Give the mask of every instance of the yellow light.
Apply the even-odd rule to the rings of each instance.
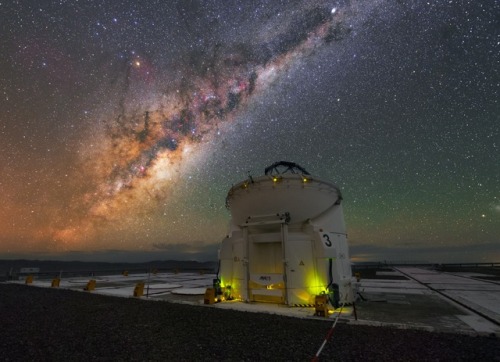
[[[306,272],[306,290],[312,295],[318,295],[325,291],[325,285],[327,285],[323,279],[314,269],[311,269]]]
[[[274,183],[281,183],[283,180],[282,176],[278,175],[276,176],[272,176],[272,179]]]
[[[303,178],[303,181],[304,183],[308,181],[308,179],[307,178]]]

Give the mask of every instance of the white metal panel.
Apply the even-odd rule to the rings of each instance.
[[[317,279],[315,263],[312,251],[312,241],[310,236],[306,234],[302,234],[302,240],[289,240],[287,247],[287,278],[288,300],[288,304],[308,304],[313,303],[315,293],[317,288],[313,284],[317,283]]]

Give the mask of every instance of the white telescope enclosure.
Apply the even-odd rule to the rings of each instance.
[[[331,183],[311,175],[302,167],[292,162],[280,161],[266,168],[263,176],[251,177],[233,186],[227,195],[226,204],[231,213],[231,218],[228,235],[222,242],[219,252],[219,269],[218,278],[226,295],[249,302],[270,302],[294,306],[314,304],[315,296],[327,293],[330,303],[335,307],[342,303],[350,303],[354,301],[353,283],[342,204],[342,197],[339,188]]]

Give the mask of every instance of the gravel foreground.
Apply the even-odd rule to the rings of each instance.
[[[125,298],[110,297],[83,292],[43,288],[12,284],[0,284],[0,360],[5,361],[310,361],[323,342],[332,324],[331,320],[307,320],[295,318],[157,301],[148,301]],[[471,336],[367,326],[353,326],[339,323],[320,356],[321,361],[500,361],[500,340],[493,336]]]

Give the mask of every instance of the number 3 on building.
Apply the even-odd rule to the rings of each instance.
[[[324,241],[326,246],[329,247],[333,246],[332,245],[332,243],[330,239],[328,234],[323,234],[323,238],[326,240]]]

